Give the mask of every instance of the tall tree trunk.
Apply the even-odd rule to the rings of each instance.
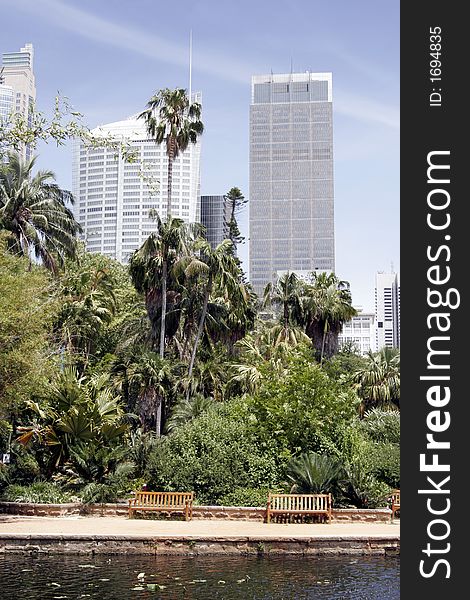
[[[325,342],[328,328],[328,319],[326,319],[325,322],[323,332],[322,342],[321,351],[320,365],[322,365],[323,361],[324,353]]]
[[[167,297],[167,272],[168,268],[167,261],[165,258],[162,265],[162,299],[161,316],[160,339],[159,355],[162,360],[164,358],[165,344],[165,331],[166,319]],[[160,402],[157,408],[156,417],[156,431],[158,437],[161,433],[161,420],[162,406]]]
[[[175,150],[174,146],[175,142],[172,136],[169,146],[168,159],[168,168],[167,179],[168,177],[167,186],[167,221],[171,216],[171,211],[172,189],[172,172]]]
[[[167,273],[168,269],[167,260],[164,258],[162,266],[162,299],[161,316],[160,339],[159,355],[162,360],[164,358],[165,342],[165,329],[166,319],[167,297]]]
[[[209,297],[212,290],[212,276],[210,275],[205,295],[203,307],[193,348],[191,356],[188,372],[188,387],[186,399],[189,400],[191,393],[191,379],[196,355],[199,342],[202,335],[205,320],[207,313]]]

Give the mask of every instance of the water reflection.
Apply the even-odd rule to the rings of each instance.
[[[172,557],[118,556],[108,557],[60,556],[28,557],[16,555],[0,556],[0,597],[4,600],[23,598],[30,600],[89,599],[111,600],[146,599],[185,600],[252,600],[298,600],[302,599],[325,600],[399,600],[399,562],[397,557],[336,557],[320,558],[293,556],[264,558],[248,557]]]

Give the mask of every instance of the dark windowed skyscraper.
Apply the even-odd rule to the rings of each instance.
[[[229,217],[229,213],[228,206],[223,195],[203,195],[201,198],[201,223],[206,227],[206,237],[212,248],[217,247],[222,241],[228,237],[228,228],[226,224]]]
[[[250,110],[250,280],[256,292],[261,294],[266,284],[276,279],[278,272],[294,271],[303,276],[315,270],[335,271],[334,236],[333,138],[332,123],[332,73],[307,73],[252,76],[252,98]]]

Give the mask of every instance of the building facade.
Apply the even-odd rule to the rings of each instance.
[[[11,52],[3,53],[2,58],[0,81],[0,117],[3,121],[8,120],[13,113],[21,115],[29,126],[32,124],[33,110],[36,99],[36,95],[35,78],[33,68],[33,64],[34,52],[32,44],[27,44],[17,52]],[[30,146],[26,145],[20,150],[20,155],[27,159],[31,158],[32,152]]]
[[[229,211],[229,207],[225,199],[224,195],[203,195],[201,198],[201,222],[206,230],[206,237],[213,249],[228,237],[228,228],[227,223],[230,216]]]
[[[75,199],[74,213],[76,218],[83,228],[83,236],[88,251],[102,253],[125,263],[131,255],[155,229],[155,220],[149,212],[155,210],[164,220],[167,208],[167,177],[168,161],[165,144],[158,145],[148,137],[143,120],[132,117],[126,120],[100,126],[93,131],[94,135],[110,135],[117,139],[126,140],[138,157],[135,162],[127,162],[112,149],[102,148],[87,148],[81,143],[75,144],[73,162],[73,191]],[[200,141],[187,147],[173,163],[172,191],[172,216],[191,222],[200,221]]]
[[[398,273],[390,273],[378,272],[376,275],[375,298],[376,328],[376,343],[378,351],[385,346],[387,347],[400,348],[400,278]]]
[[[278,272],[293,271],[304,274],[316,270],[335,271],[334,226],[333,145],[332,110],[332,73],[307,73],[253,76],[250,116],[250,280],[256,292],[261,295],[266,284],[274,280]]]
[[[376,338],[375,315],[373,312],[367,312],[357,309],[359,313],[349,321],[344,323],[342,331],[338,336],[339,346],[352,345],[361,353],[359,354],[366,355],[369,351],[376,352]]]

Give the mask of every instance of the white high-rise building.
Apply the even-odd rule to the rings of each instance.
[[[25,120],[28,125],[32,125],[32,114],[36,98],[35,76],[33,70],[33,64],[34,52],[32,44],[27,44],[18,51],[3,53],[0,69],[0,119],[5,121],[14,113],[21,115]],[[19,151],[23,158],[29,159],[31,156],[31,150],[30,146],[26,145]]]
[[[332,100],[332,73],[299,73],[258,75],[252,77],[252,94],[250,110],[250,280],[256,292],[261,295],[267,283],[274,281],[278,273],[289,271],[304,276],[313,271],[335,271]]]
[[[385,346],[396,348],[400,348],[400,278],[398,273],[390,273],[378,272],[376,275],[375,300],[376,330],[376,343],[378,351]]]
[[[369,351],[376,352],[376,337],[375,314],[371,312],[364,312],[360,309],[357,309],[358,314],[349,321],[343,324],[343,328],[338,337],[340,347],[350,344],[354,345],[361,354],[365,356]]]
[[[129,257],[155,229],[155,220],[149,216],[149,210],[155,210],[164,220],[167,207],[167,177],[168,161],[165,144],[158,145],[148,137],[144,120],[134,117],[125,120],[101,126],[92,131],[94,135],[110,135],[117,139],[126,140],[137,154],[136,162],[127,162],[112,149],[102,148],[87,148],[81,143],[75,144],[73,164],[73,192],[75,199],[74,214],[82,228],[88,251],[99,252],[125,263]],[[200,140],[193,144],[189,144],[187,149],[176,158],[173,164],[172,191],[172,216],[180,218],[187,222],[200,222]],[[194,99],[200,103],[200,95]]]

